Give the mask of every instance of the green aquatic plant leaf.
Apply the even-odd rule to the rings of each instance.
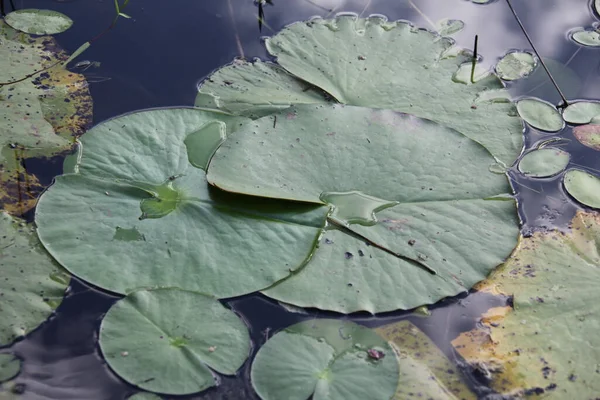
[[[388,400],[393,396],[398,383],[399,371],[395,352],[385,340],[371,330],[351,322],[335,320],[321,319],[301,322],[275,334],[258,352],[253,362],[251,373],[252,385],[262,400],[305,400],[309,398],[316,400],[334,400],[338,399],[351,400]]]
[[[464,28],[464,22],[460,20],[444,18],[436,23],[436,29],[438,33],[442,36],[450,36],[460,31]]]
[[[69,271],[92,284],[114,292],[126,293],[136,288],[171,286],[208,293],[221,298],[240,295],[262,289],[287,276],[302,265],[311,252],[325,222],[327,208],[311,205],[286,203],[226,194],[207,185],[204,171],[191,165],[204,166],[220,140],[215,141],[215,129],[226,129],[230,133],[247,119],[220,113],[186,108],[175,108],[137,112],[104,122],[91,130],[81,138],[83,152],[75,157],[74,173],[57,177],[55,183],[41,196],[36,212],[36,222],[41,240],[50,253]]]
[[[160,400],[163,398],[155,394],[147,392],[139,392],[135,394],[127,398],[129,399],[126,400]]]
[[[600,46],[600,33],[595,30],[579,30],[572,33],[571,38],[576,42],[582,45],[592,47],[596,47]]]
[[[288,107],[293,104],[304,104],[323,103],[327,102],[322,92],[288,73],[281,67],[273,63],[258,60],[251,62],[236,59],[232,63],[217,70],[204,80],[200,86],[195,105],[199,107],[218,108],[230,113],[255,118],[261,117]]]
[[[488,375],[491,387],[501,395],[513,397],[554,399],[581,398],[594,398],[600,391],[600,382],[597,378],[597,364],[600,357],[600,340],[597,334],[600,311],[597,300],[600,281],[600,258],[597,251],[600,246],[600,214],[578,212],[567,231],[535,232],[532,237],[523,238],[511,259],[478,287],[478,290],[511,297],[513,306],[494,308],[485,314],[475,330],[461,334],[453,343],[458,352],[476,369]]]
[[[70,18],[63,14],[52,10],[34,9],[22,9],[11,12],[5,16],[5,22],[13,28],[20,31],[30,34],[39,35],[49,35],[64,32],[72,26],[73,22]]]
[[[485,102],[475,105],[474,99],[486,90],[501,89],[505,86],[497,76],[489,74],[473,83],[465,84],[452,80],[461,65],[468,64],[463,70],[470,72],[472,54],[454,47],[451,39],[441,38],[435,33],[417,29],[405,22],[389,22],[381,17],[359,18],[348,16],[339,16],[333,20],[315,19],[290,25],[274,36],[266,40],[267,49],[287,71],[325,91],[338,101],[345,104],[396,110],[431,120],[458,131],[483,145],[499,160],[507,165],[512,165],[522,147],[522,121],[514,114],[514,105],[509,102]]]
[[[91,99],[85,79],[82,75],[70,72],[61,67],[60,63],[68,58],[52,37],[34,38],[11,28],[4,21],[0,20],[0,208],[15,215],[22,215],[34,206],[37,197],[44,189],[37,176],[26,172],[22,166],[30,159],[37,157],[50,157],[66,151],[72,146],[74,138],[82,134],[91,121]],[[45,71],[39,75],[35,72]]]
[[[563,112],[563,117],[566,122],[572,124],[587,124],[591,122],[593,118],[600,117],[600,102],[580,101],[569,104]]]
[[[600,178],[587,172],[577,169],[569,169],[565,174],[563,178],[564,187],[571,196],[584,205],[595,208],[600,208]]]
[[[21,360],[11,354],[0,354],[0,383],[7,381],[14,378],[19,372],[21,368]]]
[[[518,167],[520,172],[527,176],[538,178],[550,177],[559,173],[565,169],[570,160],[570,154],[560,149],[554,148],[543,148],[541,149],[534,150],[524,155],[520,161]]]
[[[41,245],[33,227],[2,212],[0,218],[0,273],[0,346],[8,345],[15,339],[27,334],[37,327],[49,317],[60,303],[70,278],[54,261]]]
[[[432,122],[392,111],[339,105],[302,105],[249,123],[236,132],[216,152],[209,166],[208,181],[219,188],[244,194],[328,205],[333,208],[332,220],[342,227],[346,225],[362,237],[355,237],[342,230],[327,230],[308,264],[289,278],[263,292],[274,299],[302,307],[314,307],[346,313],[357,311],[379,312],[412,308],[463,292],[482,279],[512,251],[518,235],[518,224],[514,201],[489,201],[485,199],[510,192],[506,176],[492,173],[489,169],[496,161],[482,146],[455,131]],[[375,243],[390,249],[395,255],[369,245]],[[423,269],[423,264],[439,272],[434,276]]]
[[[144,290],[131,293],[112,307],[105,316],[100,327],[99,341],[101,350],[110,367],[124,380],[136,386],[149,391],[178,395],[199,392],[217,384],[212,371],[227,375],[234,375],[248,357],[251,344],[247,327],[234,313],[223,306],[214,298],[198,293],[174,289],[159,289],[148,291]]]
[[[398,356],[399,370],[399,382],[393,400],[422,399],[451,400],[475,400],[477,397],[462,378],[459,370],[444,354],[429,337],[409,321],[405,320],[375,328],[376,332],[391,344]]]
[[[520,116],[530,125],[534,128],[544,131],[551,132],[556,132],[561,130],[564,126],[564,122],[559,112],[553,105],[534,98],[527,98],[517,102],[517,109]]]
[[[583,125],[577,126],[573,128],[573,133],[579,142],[586,146],[594,149],[600,151],[600,120],[597,124],[592,121],[594,123]]]
[[[531,54],[526,52],[511,52],[504,56],[496,65],[496,72],[500,78],[510,81],[522,78],[533,72],[537,64],[535,57]]]

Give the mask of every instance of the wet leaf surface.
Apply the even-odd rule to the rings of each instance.
[[[525,52],[513,52],[504,56],[496,65],[496,71],[499,77],[505,80],[516,80],[528,75],[533,71],[537,64],[536,60],[532,54]]]

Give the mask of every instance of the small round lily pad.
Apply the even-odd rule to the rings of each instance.
[[[128,400],[160,400],[163,399],[159,396],[155,394],[147,392],[140,392],[128,397]]]
[[[519,114],[523,120],[533,127],[540,130],[550,132],[556,132],[561,130],[564,126],[564,122],[559,112],[553,105],[534,98],[527,98],[517,102],[517,109]]]
[[[503,57],[496,65],[496,71],[499,77],[505,80],[516,80],[528,75],[533,71],[537,64],[536,60],[532,54],[525,52],[511,52]]]
[[[600,208],[600,179],[597,177],[587,172],[577,169],[569,169],[564,176],[564,186],[566,190],[571,196],[584,205],[594,208]]]
[[[571,38],[576,42],[582,45],[592,47],[596,47],[600,46],[600,32],[593,30],[580,30],[572,33]]]
[[[574,127],[573,133],[579,142],[586,146],[594,149],[600,151],[600,124],[593,123],[591,124],[582,125]]]
[[[262,400],[305,400],[309,398],[316,400],[334,399],[355,400],[390,400],[395,393],[399,378],[399,369],[395,352],[387,342],[375,332],[367,328],[348,321],[322,319],[301,322],[275,334],[258,352],[252,366],[251,379],[254,388]]]
[[[21,368],[21,360],[17,358],[11,354],[0,354],[0,382],[4,382],[9,380],[15,377],[19,372]]]
[[[63,32],[70,28],[74,22],[70,18],[63,14],[52,10],[30,9],[24,9],[10,12],[5,18],[5,22],[13,28],[26,33],[38,35],[55,34]]]
[[[446,18],[441,20],[436,23],[436,27],[438,32],[441,36],[449,36],[460,31],[464,28],[464,22],[460,20]]]
[[[247,327],[234,313],[223,306],[214,298],[198,293],[177,289],[139,290],[120,300],[109,310],[101,324],[99,341],[102,352],[111,368],[124,380],[147,391],[178,395],[195,393],[216,385],[216,381],[212,371],[228,375],[234,375],[247,358],[250,350],[250,340]]]
[[[592,119],[600,115],[600,102],[582,101],[572,103],[564,109],[563,113],[563,117],[566,122],[573,124],[585,124],[590,123]]]
[[[524,175],[537,178],[549,177],[560,173],[568,164],[570,160],[570,154],[560,149],[554,148],[542,148],[544,149],[535,150],[528,153],[520,160],[518,168]]]

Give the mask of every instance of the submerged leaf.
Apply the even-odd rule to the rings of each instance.
[[[555,148],[541,148],[543,149],[534,150],[523,156],[519,163],[519,169],[524,175],[537,178],[549,177],[557,174],[564,170],[570,161],[570,154],[562,150]]]
[[[579,142],[586,146],[594,149],[600,151],[600,124],[593,123],[591,124],[577,126],[573,128],[573,133]]]
[[[537,129],[549,132],[556,132],[561,130],[564,126],[564,122],[558,110],[552,105],[537,99],[527,98],[517,102],[517,109],[519,114],[528,124]]]
[[[314,307],[346,313],[363,310],[377,312],[412,308],[463,292],[484,277],[510,253],[516,243],[518,228],[514,201],[502,202],[484,200],[510,191],[506,177],[488,171],[495,160],[482,146],[455,131],[416,117],[391,111],[339,105],[303,105],[257,120],[244,126],[220,147],[209,165],[208,180],[216,186],[232,192],[329,205],[335,209],[332,218],[375,243],[390,249],[399,255],[389,254],[337,229],[326,231],[310,262],[300,271],[265,292],[269,297],[301,307]],[[421,268],[423,263],[440,274],[432,275]],[[275,117],[280,122],[273,128]]]
[[[438,32],[441,36],[449,36],[460,31],[464,28],[464,22],[460,20],[446,18],[441,20],[436,23],[436,27]]]
[[[600,102],[580,101],[569,104],[563,112],[563,117],[566,122],[573,124],[587,124],[591,122],[593,118],[600,117]]]
[[[461,335],[453,343],[458,352],[475,368],[490,379],[492,388],[503,395],[525,396],[542,395],[543,399],[595,398],[600,391],[600,382],[597,378],[597,364],[600,357],[600,341],[597,332],[600,312],[597,299],[600,282],[600,258],[597,250],[600,245],[600,215],[596,213],[586,213],[578,212],[566,234],[559,231],[537,232],[531,237],[524,238],[512,258],[477,289],[503,294],[512,298],[514,306],[491,309],[483,318],[481,327]]]
[[[108,311],[101,324],[99,339],[101,350],[111,368],[123,379],[136,386],[150,391],[178,395],[199,392],[217,384],[212,370],[227,375],[234,375],[248,357],[250,350],[250,339],[247,327],[233,312],[225,308],[215,299],[202,294],[175,289],[159,289],[149,291],[143,290],[132,293],[118,302]]]
[[[389,400],[395,392],[398,382],[399,371],[395,353],[388,343],[371,330],[351,322],[321,319],[301,322],[275,334],[258,352],[253,363],[251,373],[252,385],[262,400],[305,400],[309,398],[316,400],[332,400],[336,399],[353,400]]]
[[[587,206],[595,208],[600,208],[600,179],[597,177],[587,172],[577,169],[569,169],[564,176],[564,186],[567,192],[579,202]]]
[[[536,60],[532,54],[525,52],[511,52],[503,57],[496,65],[496,71],[500,78],[507,80],[516,80],[528,75],[533,71],[537,64]]]
[[[325,222],[327,207],[267,201],[263,199],[228,195],[208,187],[203,169],[193,167],[191,162],[200,167],[206,164],[218,141],[213,140],[224,124],[230,133],[247,119],[221,113],[192,109],[163,109],[137,112],[99,124],[81,138],[83,153],[77,157],[76,173],[57,177],[53,186],[42,195],[35,215],[41,240],[52,255],[66,268],[81,278],[110,291],[126,293],[136,288],[163,286],[173,286],[223,297],[237,296],[262,289],[287,276],[302,265],[311,252]]]
[[[42,35],[55,34],[63,32],[70,28],[74,22],[70,18],[63,14],[52,10],[32,9],[22,9],[9,13],[4,19],[6,23],[15,29],[29,34]]]
[[[65,289],[69,281],[69,277],[54,261],[47,253],[40,244],[34,229],[20,220],[14,219],[5,213],[0,213],[0,292],[0,346],[8,345],[15,339],[30,332],[49,317],[62,300]]]
[[[574,32],[571,36],[574,41],[580,44],[585,46],[596,47],[600,46],[600,33],[595,30],[581,30]]]
[[[0,383],[7,381],[15,377],[19,372],[21,368],[21,360],[17,358],[11,354],[0,354]]]

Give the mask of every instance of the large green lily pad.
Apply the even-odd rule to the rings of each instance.
[[[50,253],[68,270],[91,283],[113,292],[126,293],[136,288],[163,286],[173,286],[223,297],[240,295],[262,289],[287,276],[302,265],[311,252],[325,222],[326,207],[268,201],[261,199],[227,195],[208,187],[204,171],[191,165],[205,166],[208,160],[197,156],[210,157],[219,138],[214,131],[230,132],[246,119],[221,113],[190,109],[165,109],[138,112],[107,121],[95,127],[81,138],[82,150],[74,169],[78,173],[59,176],[51,188],[42,195],[35,215],[41,240]],[[207,142],[199,140],[206,134]]]
[[[276,334],[259,350],[252,365],[251,378],[254,388],[262,400],[305,400],[310,398],[314,400],[389,400],[393,395],[397,387],[399,372],[395,352],[385,340],[371,330],[351,322],[335,320],[311,320],[296,324]]]
[[[600,214],[578,212],[567,232],[553,231],[545,233],[537,232],[532,237],[524,238],[513,257],[481,285],[478,289],[511,296],[515,306],[492,309],[484,317],[482,327],[462,335],[453,342],[456,348],[474,367],[490,376],[492,388],[503,394],[522,395],[541,395],[544,399],[595,398],[600,391],[600,382],[597,378],[598,362],[600,355],[600,341],[597,333],[600,328],[600,312],[597,299],[600,280],[600,258],[597,250],[600,245]]]
[[[228,375],[234,375],[248,357],[250,350],[250,339],[247,327],[235,314],[221,305],[216,299],[197,293],[174,289],[160,289],[149,291],[137,291],[116,303],[108,312],[101,323],[99,340],[102,352],[111,368],[122,378],[131,384],[150,391],[177,395],[195,393],[217,384],[211,370]]]
[[[359,18],[351,16],[339,16],[333,20],[317,19],[292,24],[266,41],[267,51],[277,58],[277,62],[292,74],[324,90],[341,103],[396,110],[432,120],[456,130],[486,147],[497,159],[507,165],[512,165],[522,147],[522,122],[515,116],[513,103],[492,101],[474,105],[474,100],[482,91],[503,88],[503,83],[497,76],[490,74],[472,84],[454,82],[453,77],[461,65],[472,60],[471,54],[455,49],[450,39],[441,38],[434,33],[418,29],[403,21],[391,22],[379,17]]]
[[[457,132],[432,122],[392,111],[337,105],[303,105],[257,120],[244,126],[218,149],[209,166],[208,181],[223,189],[252,195],[331,205],[333,209],[332,219],[371,240],[399,254],[392,255],[340,230],[327,230],[309,263],[290,278],[267,290],[265,294],[281,301],[303,307],[314,307],[347,313],[361,310],[376,312],[410,308],[430,303],[466,290],[482,279],[512,251],[518,235],[518,223],[514,201],[487,200],[510,191],[506,177],[489,171],[495,160],[482,146]],[[421,268],[423,263],[439,273],[433,275]]]
[[[2,212],[0,216],[0,274],[0,320],[0,346],[7,345],[17,338],[25,335],[34,329],[49,317],[60,303],[69,280],[68,276],[54,261],[41,246],[33,227]]]
[[[32,157],[48,157],[66,151],[72,146],[74,138],[82,134],[91,120],[91,100],[85,79],[82,75],[65,70],[60,64],[68,58],[67,54],[60,49],[52,38],[48,37],[33,38],[26,34],[16,31],[0,20],[0,207],[14,214],[23,214],[34,206],[37,197],[43,189],[36,176],[27,174],[22,167]]]

